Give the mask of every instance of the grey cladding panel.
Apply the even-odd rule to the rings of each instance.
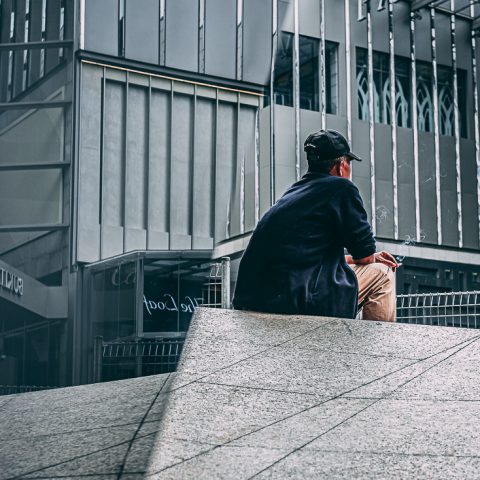
[[[299,22],[300,34],[320,38],[320,1],[316,0],[304,0],[299,3]],[[334,11],[343,10],[338,8],[338,5],[334,5]],[[332,17],[326,17],[330,19]]]
[[[243,79],[250,82],[262,84],[266,84],[269,78],[271,58],[272,13],[272,0],[244,0],[244,11],[243,18],[244,22],[243,45]]]
[[[190,228],[190,216],[191,210],[190,199],[192,184],[191,162],[192,158],[193,120],[193,97],[180,94],[174,94],[172,130],[171,173],[171,203],[170,207],[171,223],[170,227],[171,233],[178,235],[186,236],[191,235]]]
[[[444,65],[451,65],[452,63],[451,43],[450,32],[450,16],[441,13],[437,13],[435,19],[436,17],[436,28],[437,50],[437,62]]]
[[[195,156],[193,189],[193,236],[204,239],[209,238],[213,238],[213,209],[214,187],[215,143],[215,100],[199,99],[197,101],[195,143]]]
[[[198,16],[198,0],[166,0],[166,66],[191,71],[198,71],[198,25],[199,21]]]
[[[345,42],[345,16],[344,2],[333,2],[326,0],[324,0],[325,20],[325,31],[327,39],[341,43]],[[313,19],[317,18],[317,14],[315,10],[313,10]],[[320,29],[318,26],[318,33]],[[315,2],[319,4],[321,2]]]
[[[124,83],[108,82],[106,84],[105,102],[104,109],[105,109],[103,169],[102,194],[102,223],[109,226],[123,226],[124,222],[124,193],[125,171],[125,87]]]
[[[169,179],[170,169],[169,165],[170,151],[170,92],[153,89],[152,92],[150,116],[149,181],[149,228],[159,232],[168,232],[169,186]]]
[[[113,55],[118,55],[118,20],[119,15],[118,8],[118,0],[85,0],[85,49],[97,52]]]
[[[451,246],[458,246],[458,214],[457,207],[456,184],[455,149],[454,138],[450,137],[440,136],[440,180],[442,223],[442,230],[443,244]]]
[[[159,62],[159,0],[126,0],[125,41],[125,57],[133,59],[158,64]]]
[[[414,186],[415,174],[413,160],[413,138],[412,131],[408,129],[399,128],[397,132],[397,147],[398,169],[398,179],[399,185],[398,190],[399,238],[403,240],[410,238],[415,238],[416,233],[415,220],[415,191]]]
[[[477,185],[476,179],[477,177],[477,171],[475,153],[475,145],[473,141],[461,140],[461,175],[462,197],[463,229],[463,234],[464,246],[467,248],[479,248],[479,233],[478,210]]]
[[[82,77],[80,98],[82,103],[80,122],[79,169],[78,201],[77,250],[77,261],[91,262],[99,259],[100,249],[99,214],[100,185],[101,107],[101,92],[102,70],[88,65],[82,65]]]
[[[205,71],[207,74],[220,76],[228,78],[235,78],[236,64],[236,0],[206,0],[205,39]]]
[[[419,132],[419,175],[420,197],[420,203],[421,235],[426,243],[434,244],[438,242],[437,233],[436,200],[435,177],[435,168],[434,141],[433,134],[427,133]]]
[[[236,154],[235,148],[236,142],[236,104],[220,102],[217,121],[218,125],[217,148],[215,198],[215,242],[218,242],[226,238],[226,230],[230,205],[230,194],[232,186],[233,171]]]
[[[127,145],[126,174],[125,207],[125,226],[129,228],[142,229],[146,229],[147,207],[147,193],[146,189],[147,183],[146,179],[147,171],[147,150],[148,128],[147,118],[148,110],[148,90],[145,88],[130,86],[128,92],[127,138],[126,139]]]
[[[252,230],[255,225],[255,164],[256,160],[255,155],[255,124],[256,108],[242,107],[240,114],[240,155],[245,157],[245,231]]]

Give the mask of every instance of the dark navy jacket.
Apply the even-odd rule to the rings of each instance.
[[[344,248],[356,259],[367,257],[375,252],[375,242],[358,189],[350,180],[324,173],[308,172],[301,180],[292,185],[261,219],[252,235],[250,242],[241,259],[233,302],[234,308],[279,313],[330,316],[352,318],[356,317],[358,288],[355,274],[345,261]]]

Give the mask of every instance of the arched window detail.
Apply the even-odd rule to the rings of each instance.
[[[439,92],[439,106],[440,134],[445,135],[454,135],[454,103],[452,94],[451,89],[447,86],[443,86]]]
[[[397,78],[395,82],[395,102],[396,122],[399,127],[408,127],[409,123],[409,104],[408,99],[405,94],[403,85]],[[391,122],[390,90],[390,79],[387,78],[383,87],[383,117],[386,119],[386,123],[390,124]]]
[[[361,120],[368,121],[369,115],[368,89],[368,81],[367,68],[368,67],[364,66],[358,70],[357,79],[358,108],[359,119]]]
[[[421,77],[417,81],[417,113],[418,129],[421,131],[429,132],[433,130],[433,104],[431,92],[430,83],[425,81]]]

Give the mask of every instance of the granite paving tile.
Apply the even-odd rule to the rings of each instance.
[[[480,456],[480,432],[478,419],[480,419],[480,402],[447,402],[400,400],[385,399],[379,401],[333,430],[325,434],[305,447],[311,450],[326,450],[374,452],[401,454],[460,456]]]
[[[390,324],[386,322],[382,322],[355,320],[335,320],[322,328],[304,337],[292,340],[286,346],[322,351],[376,355],[415,359],[421,359],[458,344],[464,341],[478,337],[479,332],[474,330],[442,327],[434,327],[419,325],[408,325],[407,329],[403,324]]]
[[[393,398],[406,399],[427,399],[448,401],[453,400],[480,401],[480,342],[476,341],[417,378],[413,380],[403,387],[393,393]]]
[[[125,455],[129,441],[134,435],[137,425],[127,427],[114,427],[85,432],[73,432],[66,434],[50,435],[43,437],[40,442],[36,437],[13,440],[3,440],[0,451],[0,479],[5,479],[19,475],[37,475],[49,468],[52,471],[48,474],[74,474],[85,473],[80,465],[95,465],[94,470],[99,465],[102,469],[91,473],[105,473],[109,474],[117,471]]]
[[[293,450],[301,447],[306,443],[313,440],[325,432],[372,404],[372,400],[362,400],[338,398],[331,400],[325,400],[319,405],[289,417],[272,425],[247,435],[230,443],[229,446],[239,446],[273,448],[285,450]]]
[[[0,410],[0,439],[8,439],[41,436],[73,431],[94,429],[116,425],[121,425],[140,422],[157,393],[161,388],[167,377],[163,375],[155,378],[145,377],[145,383],[130,380],[85,386],[23,394]]]
[[[407,385],[407,392],[409,391],[408,386],[417,382],[417,377],[421,378],[430,374],[429,369],[440,369],[442,372],[443,366],[450,357],[460,351],[466,344],[461,345],[446,350],[429,358],[415,362],[415,363],[385,377],[361,387],[344,395],[344,397],[359,398],[382,398],[390,395],[393,397],[400,396],[396,393],[403,391],[405,385]],[[425,393],[419,389],[412,389],[416,398],[424,398]],[[441,379],[445,385],[449,385],[450,381],[445,382],[445,378]]]
[[[480,467],[480,458],[432,456],[418,455],[419,456],[391,454],[325,451],[316,451],[313,455],[311,450],[304,449],[295,452],[253,478],[257,480],[294,479],[343,480],[376,480],[395,479],[401,480],[424,479],[447,480],[461,480],[478,478]]]
[[[230,480],[248,479],[257,472],[283,457],[287,452],[276,449],[222,446],[210,451],[207,453],[185,461],[165,470],[159,471],[150,471],[145,477],[146,479],[165,480]]]
[[[198,382],[205,382],[290,391],[330,396],[338,395],[381,377],[412,363],[412,360],[384,357],[374,357],[370,356],[310,350],[304,350],[300,348],[275,347],[263,354],[241,362],[227,369],[210,375]]]
[[[170,394],[161,425],[160,436],[184,438],[195,442],[220,444],[264,426],[314,405],[319,402],[318,396],[293,393],[286,393],[255,389],[196,383]]]

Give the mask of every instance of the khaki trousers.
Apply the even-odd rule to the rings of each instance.
[[[391,268],[381,263],[373,263],[365,265],[350,265],[357,277],[359,289],[358,294],[358,306],[363,310],[362,318],[368,320],[378,320],[396,322],[396,298],[395,275]]]

